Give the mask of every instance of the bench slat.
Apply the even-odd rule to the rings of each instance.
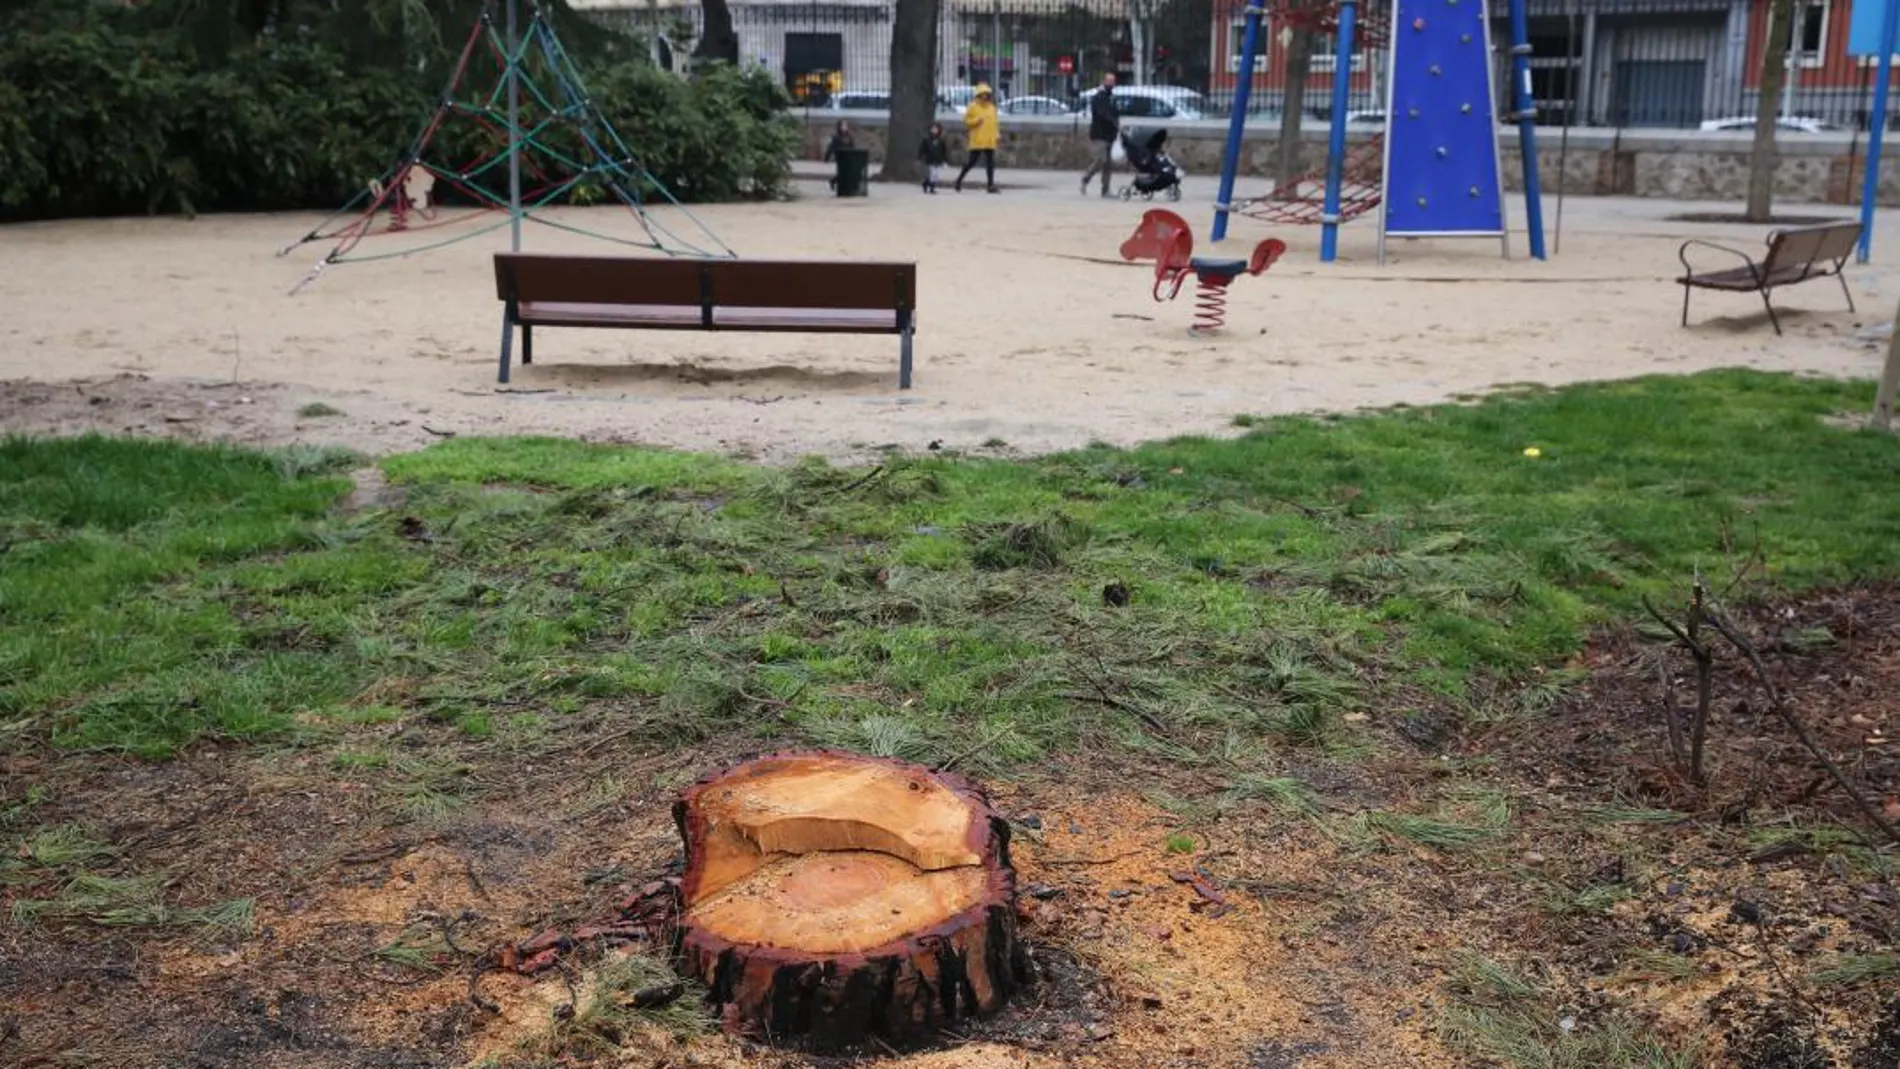
[[[694,328],[701,326],[702,312],[698,304],[648,305],[608,304],[567,301],[534,301],[519,303],[517,316],[518,322],[539,326],[635,326]]]

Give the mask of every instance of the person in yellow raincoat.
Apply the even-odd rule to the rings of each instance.
[[[975,88],[975,96],[964,112],[964,121],[967,131],[968,158],[954,184],[955,191],[961,192],[964,179],[980,159],[984,165],[988,193],[999,193],[995,180],[995,152],[999,142],[998,110],[995,104],[991,87],[986,83],[979,83]]]

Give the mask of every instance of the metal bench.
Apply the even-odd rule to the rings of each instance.
[[[700,260],[499,253],[495,257],[497,292],[505,307],[498,381],[509,382],[514,331],[521,328],[521,364],[533,364],[533,327],[867,334],[900,335],[899,388],[911,388],[916,300],[915,263],[823,261]]]
[[[1855,220],[1776,230],[1768,235],[1766,253],[1759,262],[1740,250],[1699,240],[1685,241],[1678,251],[1685,273],[1676,280],[1684,287],[1682,326],[1688,326],[1690,293],[1693,288],[1759,293],[1778,336],[1782,331],[1770,298],[1771,290],[1829,276],[1838,279],[1850,311],[1856,310],[1843,271],[1861,236],[1861,224]],[[1687,255],[1691,245],[1711,249],[1739,258],[1744,266],[1697,272]]]

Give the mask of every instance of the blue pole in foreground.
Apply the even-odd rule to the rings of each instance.
[[[1245,29],[1232,112],[1223,160],[1211,240],[1216,243],[1225,239],[1238,163],[1240,158],[1248,105],[1258,50],[1263,7],[1258,0],[1250,0],[1245,10]]]
[[[1321,249],[1321,262],[1332,262],[1336,259],[1341,211],[1341,192],[1346,141],[1346,118],[1350,101],[1351,63],[1356,16],[1356,0],[1343,0],[1339,8],[1337,56],[1333,73],[1332,118],[1329,141],[1322,220],[1323,225]]]
[[[1541,185],[1535,133],[1535,115],[1530,66],[1531,47],[1528,41],[1527,0],[1510,0],[1509,9],[1513,61],[1514,107],[1518,124],[1523,173],[1526,218],[1531,256],[1539,260],[1546,260],[1541,204]]]
[[[1870,259],[1872,233],[1878,186],[1882,144],[1887,123],[1888,105],[1891,87],[1892,57],[1897,26],[1900,22],[1900,0],[1887,0],[1883,12],[1879,39],[1882,45],[1879,57],[1877,82],[1863,182],[1860,216],[1862,228],[1856,255],[1856,263],[1865,264]]]

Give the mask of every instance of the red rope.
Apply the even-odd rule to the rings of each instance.
[[[449,80],[449,90],[437,107],[416,143],[414,158],[419,158],[440,128],[445,116],[452,106],[448,99],[463,80],[477,41],[483,37],[484,22],[478,19],[471,28]],[[401,179],[414,164],[413,160],[406,160],[398,170],[396,176],[372,201],[359,221],[341,232],[345,236],[331,252],[331,258],[347,254],[366,236],[370,223],[401,186]]]

